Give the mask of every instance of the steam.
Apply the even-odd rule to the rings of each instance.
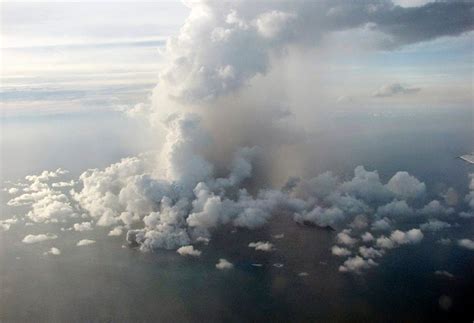
[[[373,48],[390,49],[447,35],[456,35],[472,29],[472,3],[438,2],[415,8],[401,8],[388,1],[295,1],[243,1],[189,1],[191,12],[178,35],[169,39],[163,54],[166,62],[150,102],[138,105],[129,111],[130,115],[144,117],[164,139],[159,150],[124,159],[102,170],[94,168],[83,173],[77,181],[48,183],[65,172],[60,170],[27,177],[29,184],[22,194],[8,201],[9,206],[31,205],[27,218],[34,222],[65,222],[71,219],[80,218],[73,226],[75,231],[88,231],[95,226],[110,227],[109,236],[119,236],[126,231],[126,242],[143,251],[158,249],[176,250],[182,255],[199,257],[202,253],[192,245],[212,241],[213,233],[224,228],[251,230],[265,226],[276,214],[288,216],[299,224],[325,227],[330,226],[338,231],[332,251],[334,255],[347,258],[339,268],[341,272],[357,272],[377,266],[373,258],[380,258],[390,249],[420,242],[424,236],[419,228],[402,231],[395,228],[405,217],[421,215],[428,217],[451,214],[450,208],[435,200],[425,206],[426,184],[404,171],[397,172],[384,184],[377,171],[356,167],[352,178],[340,178],[330,172],[303,179],[292,177],[280,188],[270,180],[268,169],[272,169],[276,151],[304,140],[305,132],[295,120],[291,109],[260,98],[253,93],[251,87],[258,82],[266,83],[265,76],[272,70],[275,57],[285,58],[286,53],[294,48],[316,48],[336,32],[357,30],[375,37]],[[252,242],[248,246],[261,251],[275,250],[270,242]],[[421,229],[440,230],[447,226],[433,219]],[[215,268],[230,269],[234,264],[221,258]],[[25,237],[25,243],[39,242],[53,236]],[[445,17],[450,17],[450,28],[441,28],[438,23]],[[96,241],[86,239],[78,241],[77,246],[91,245]],[[392,232],[388,235],[375,236],[377,230]],[[59,189],[66,187],[74,187],[67,194]]]

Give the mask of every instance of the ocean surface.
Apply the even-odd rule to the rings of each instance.
[[[108,227],[86,232],[60,232],[62,224],[12,225],[9,231],[0,232],[0,322],[7,322],[281,322],[285,321],[298,322],[471,322],[474,318],[474,251],[451,245],[445,246],[434,242],[448,234],[452,238],[474,238],[473,220],[459,220],[457,225],[435,234],[426,234],[421,244],[401,247],[380,259],[379,265],[358,275],[337,272],[342,259],[330,255],[336,232],[299,226],[284,214],[278,214],[264,227],[255,231],[223,229],[214,235],[209,245],[200,247],[203,255],[195,260],[180,256],[176,252],[160,250],[144,253],[127,246],[124,237],[107,237]],[[423,109],[415,110],[384,110],[338,111],[322,116],[324,120],[314,128],[302,158],[313,162],[305,163],[304,173],[312,176],[329,169],[343,177],[350,177],[356,165],[378,170],[384,182],[399,170],[407,170],[427,185],[428,195],[434,197],[450,186],[463,196],[468,192],[469,173],[474,173],[474,166],[456,157],[474,150],[473,109]],[[102,168],[122,158],[152,148],[150,134],[117,113],[85,115],[8,119],[2,120],[1,153],[1,187],[9,187],[4,181],[16,181],[27,175],[60,167],[71,171],[64,179],[74,179],[87,168]],[[59,239],[28,245],[21,242],[25,235],[46,232],[56,233]],[[9,195],[1,190],[1,219],[25,213],[26,209],[6,207]],[[247,247],[249,241],[268,240],[275,244],[276,252],[258,253]],[[234,270],[217,271],[215,265],[220,257],[234,262]],[[78,248],[76,242],[84,238],[96,240],[96,244]],[[61,248],[61,255],[53,256],[42,254],[53,246]],[[446,270],[453,274],[453,278],[433,274],[437,270]],[[282,239],[274,239],[277,234],[285,234]]]

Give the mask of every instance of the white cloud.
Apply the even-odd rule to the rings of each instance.
[[[123,228],[122,226],[118,226],[114,228],[110,231],[109,230],[108,236],[121,236],[123,233]]]
[[[360,247],[359,248],[359,252],[361,256],[367,259],[379,257],[382,257],[384,254],[384,250],[379,250],[372,248],[374,247],[368,247],[362,246]]]
[[[338,232],[336,239],[338,243],[349,246],[352,246],[358,242],[358,240],[350,236],[350,230],[345,230],[339,233]]]
[[[424,183],[419,181],[418,179],[412,176],[408,173],[404,171],[399,171],[390,179],[386,186],[391,191],[399,198],[406,199],[413,199],[418,198],[424,195],[426,190],[426,187]]]
[[[25,236],[23,240],[22,241],[23,243],[30,244],[42,242],[44,241],[57,239],[57,235],[49,233],[45,234],[41,234],[33,235],[32,234]]]
[[[267,241],[259,241],[257,242],[250,242],[248,245],[248,247],[253,248],[258,251],[263,251],[267,252],[275,250],[274,249],[274,245],[271,243]]]
[[[4,231],[8,231],[10,229],[11,225],[7,223],[0,223],[0,228]]]
[[[385,201],[391,197],[390,192],[386,187],[381,183],[379,175],[377,171],[368,171],[362,166],[357,166],[354,171],[354,176],[352,180],[342,184],[342,190],[353,195],[354,196],[368,202]]]
[[[379,265],[371,259],[369,259],[365,260],[365,259],[359,256],[355,256],[355,257],[348,258],[344,263],[344,264],[339,267],[339,271],[342,272],[350,272],[361,273],[361,271]]]
[[[366,215],[362,214],[356,216],[349,226],[353,229],[357,230],[361,230],[367,228],[368,226],[368,219]]]
[[[351,251],[345,248],[337,246],[333,246],[331,249],[332,254],[336,256],[343,257],[348,256],[352,254]]]
[[[80,240],[76,245],[79,246],[85,246],[90,245],[96,243],[96,241],[95,240],[84,239]]]
[[[223,258],[222,257],[216,265],[216,268],[220,270],[225,270],[232,269],[234,267],[232,263]]]
[[[41,174],[37,175],[28,175],[24,178],[28,181],[33,182],[44,182],[49,180],[52,178],[56,178],[61,175],[63,175],[69,173],[67,170],[64,170],[60,168],[56,169],[58,170],[52,171],[43,171]]]
[[[365,232],[361,237],[362,241],[365,242],[370,242],[374,240],[374,239],[373,235],[369,232]]]
[[[52,183],[51,186],[56,188],[71,187],[75,185],[75,181],[73,180],[72,180],[68,182],[60,182]]]
[[[14,198],[8,201],[6,205],[13,206],[18,206],[31,205],[31,209],[27,215],[33,222],[43,222],[47,223],[52,222],[64,221],[76,215],[73,207],[68,197],[64,194],[50,188],[47,182],[50,178],[56,177],[67,172],[63,170],[59,169],[55,171],[45,171],[38,175],[29,175],[25,178],[31,183],[24,188],[25,193]]]
[[[263,37],[268,38],[273,38],[279,35],[285,28],[289,20],[293,19],[296,17],[294,14],[290,13],[273,10],[269,12],[264,13],[257,17],[256,22],[257,30]]]
[[[183,256],[189,256],[198,257],[201,255],[201,251],[199,250],[193,249],[195,248],[191,245],[186,245],[188,246],[183,246],[177,249],[177,253],[178,253]]]
[[[8,189],[8,193],[11,194],[17,194],[19,191],[19,189],[15,187]]]
[[[474,241],[469,239],[462,239],[458,240],[458,245],[462,247],[470,250],[474,250]]]
[[[387,236],[382,236],[378,238],[377,237],[376,243],[377,247],[385,249],[391,249],[395,247],[395,243],[389,238],[385,237]]]
[[[210,239],[206,237],[199,236],[196,240],[196,242],[198,242],[202,243],[206,245],[208,245],[210,241]]]
[[[402,7],[417,7],[425,5],[425,4],[433,2],[433,0],[392,0],[394,4],[395,4]]]
[[[381,248],[386,249],[391,249],[397,247],[401,245],[410,244],[414,244],[418,243],[422,240],[424,236],[420,229],[412,229],[405,232],[400,230],[396,230],[391,233],[390,237],[380,236],[376,241],[376,245]]]
[[[46,252],[44,252],[44,255],[59,255],[61,254],[61,250],[55,247],[52,247],[51,249]]]
[[[75,223],[73,226],[74,230],[77,231],[88,231],[93,230],[91,222],[84,222],[80,223]]]
[[[396,8],[389,2],[343,2],[339,3],[315,1],[299,1],[293,2],[265,1],[256,6],[253,1],[246,0],[235,2],[210,2],[206,1],[194,2],[189,6],[191,11],[179,34],[169,39],[163,54],[166,66],[160,75],[160,86],[156,95],[167,95],[181,102],[192,102],[209,101],[238,91],[257,75],[268,73],[271,69],[271,58],[273,53],[277,52],[283,55],[290,46],[303,46],[310,49],[321,45],[323,40],[337,32],[360,30],[363,34],[358,38],[375,38],[372,45],[379,49],[392,49],[441,37],[458,35],[472,29],[468,16],[472,7],[471,3],[449,2],[435,2],[430,7]],[[420,89],[395,83],[378,90],[377,96],[414,93]],[[227,66],[232,66],[234,72],[231,78],[221,78],[221,71]],[[450,21],[449,28],[444,24],[439,21]]]
[[[0,229],[3,231],[8,231],[10,228],[12,224],[16,224],[18,222],[18,218],[15,216],[13,217],[8,219],[2,220],[0,220]]]
[[[405,232],[398,230],[393,231],[390,237],[391,240],[400,245],[407,244],[415,244],[421,241],[424,237],[422,232],[418,229],[412,229]]]

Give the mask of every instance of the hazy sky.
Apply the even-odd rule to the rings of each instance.
[[[170,35],[176,35],[189,12],[189,8],[179,1],[137,2],[88,1],[84,2],[29,2],[1,1],[1,43],[2,51],[1,72],[2,116],[73,112],[126,107],[145,101],[158,79],[158,73],[161,60],[159,50]],[[426,105],[437,106],[466,106],[472,102],[472,32],[456,37],[444,37],[391,50],[372,50],[373,39],[350,30],[331,33],[317,51],[294,56],[296,60],[286,59],[285,74],[290,68],[296,76],[301,72],[310,72],[322,93],[320,98],[325,104],[337,107],[349,104],[353,106],[381,105],[400,106]],[[428,1],[398,1],[399,5],[414,6],[423,4]]]
[[[169,35],[177,33],[188,12],[187,8],[178,1],[131,3],[133,2],[9,2],[1,2],[2,63],[1,70],[4,114],[23,114],[73,111],[84,109],[108,108],[143,101],[157,81],[157,74],[160,58],[158,51]]]

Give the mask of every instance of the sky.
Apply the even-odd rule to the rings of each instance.
[[[160,61],[158,49],[163,46],[168,36],[177,32],[188,11],[181,3],[168,1],[164,2],[142,2],[137,5],[131,2],[18,2],[2,1],[1,6],[2,16],[1,33],[2,61],[1,66],[3,115],[8,115],[64,113],[102,109],[110,109],[144,100],[157,81],[157,72]]]
[[[179,1],[133,2],[90,1],[84,2],[28,2],[2,1],[1,47],[2,51],[1,68],[2,116],[12,116],[84,112],[98,110],[125,109],[146,100],[158,80],[158,75],[163,58],[161,53],[169,36],[177,34],[191,8]],[[335,107],[356,106],[394,105],[413,106],[429,105],[435,107],[450,105],[465,106],[471,103],[472,54],[473,50],[472,33],[466,33],[457,37],[442,37],[393,49],[379,48],[373,49],[375,36],[365,35],[363,31],[343,30],[326,35],[322,45],[312,51],[293,54],[294,60],[286,58],[283,64],[297,75],[303,70],[309,70],[320,87],[324,87],[320,94],[322,103]],[[417,91],[399,91],[394,95],[377,96],[377,91],[398,87],[415,88]],[[400,5],[412,7],[425,2],[400,1]],[[283,63],[275,62],[274,67]]]

